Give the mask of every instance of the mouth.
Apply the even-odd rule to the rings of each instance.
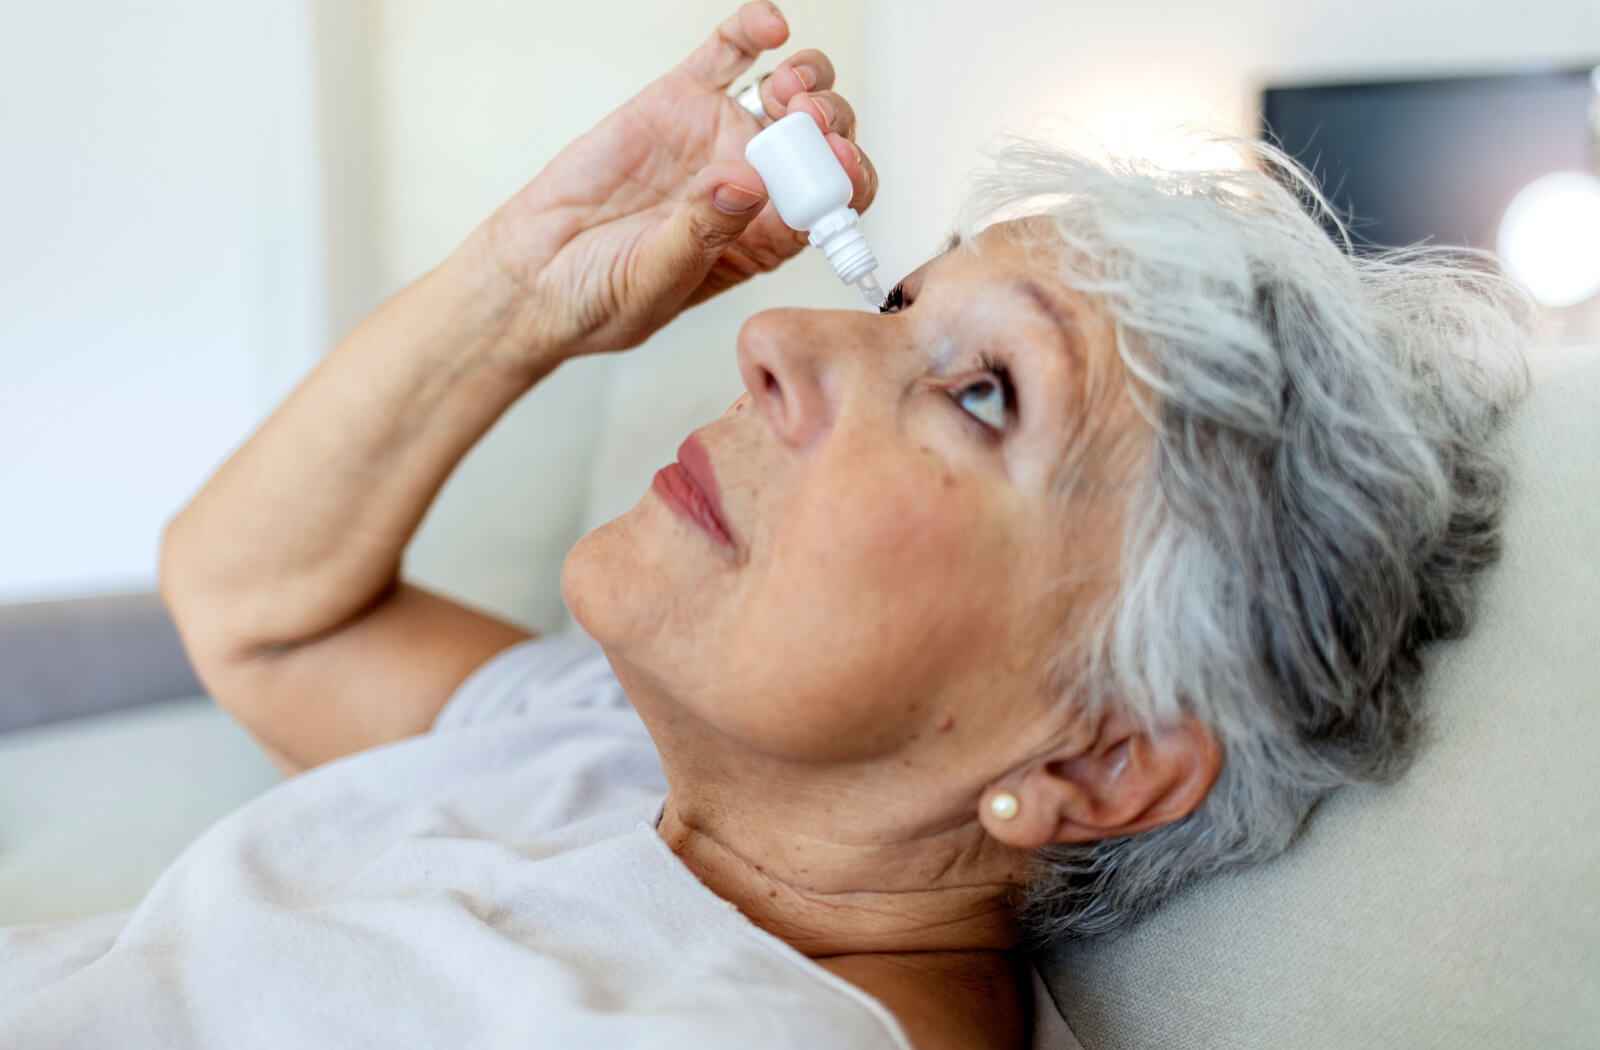
[[[705,448],[691,434],[678,449],[678,460],[658,471],[652,483],[652,489],[679,514],[704,531],[719,543],[731,548],[735,545],[726,526],[716,477]]]

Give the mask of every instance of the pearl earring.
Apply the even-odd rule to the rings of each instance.
[[[999,820],[1006,821],[1013,819],[1018,815],[1020,808],[1019,800],[1015,795],[1009,792],[1002,791],[993,795],[989,802],[989,808],[993,816]]]

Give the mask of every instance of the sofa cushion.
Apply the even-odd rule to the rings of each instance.
[[[69,720],[0,735],[0,926],[81,917],[134,906],[173,859],[209,826],[281,779],[246,731],[204,696],[163,700],[92,717]]]
[[[0,733],[61,719],[80,717],[175,696],[192,695],[202,691],[159,595],[146,592],[0,605]]]

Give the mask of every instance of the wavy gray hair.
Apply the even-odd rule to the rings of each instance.
[[[1426,643],[1467,631],[1471,578],[1496,558],[1505,475],[1487,440],[1528,383],[1523,352],[1535,324],[1532,302],[1481,254],[1434,248],[1360,254],[1306,172],[1271,145],[1239,142],[1255,170],[1165,171],[1130,162],[1100,163],[1037,143],[1009,139],[979,177],[957,223],[964,242],[987,221],[1029,215],[1050,217],[1065,284],[1089,296],[1111,319],[1128,390],[1152,426],[1154,446],[1127,509],[1118,593],[1072,650],[1066,692],[1077,704],[1121,704],[1151,727],[1189,712],[1217,733],[1224,767],[1205,801],[1188,817],[1139,835],[1041,850],[1019,913],[1032,943],[1101,934],[1137,918],[1198,876],[1275,856],[1293,841],[1317,801],[1342,784],[1391,780],[1405,769],[1418,744],[1423,717],[1414,689]],[[1324,217],[1340,232],[1341,244],[1317,224]]]

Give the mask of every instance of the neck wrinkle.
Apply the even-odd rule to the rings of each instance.
[[[669,794],[657,832],[673,852],[713,892],[734,904],[750,921],[812,959],[863,954],[1002,952],[1015,948],[1021,936],[1009,905],[1017,888],[1015,882],[986,876],[974,853],[984,853],[983,844],[965,848],[952,844],[934,884],[901,889],[890,885],[843,888],[818,886],[828,881],[827,860],[815,855],[822,848],[812,839],[813,852],[805,857],[811,863],[802,865],[788,857],[744,852],[722,836],[679,813]],[[893,848],[879,848],[881,870],[896,871]],[[1020,872],[1022,858],[1012,858],[1008,876]],[[857,857],[850,862],[853,869],[872,859]],[[837,847],[859,854],[863,847],[841,845]]]

